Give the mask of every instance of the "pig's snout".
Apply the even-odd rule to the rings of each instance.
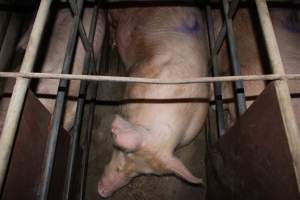
[[[100,180],[98,184],[98,192],[101,197],[106,198],[110,197],[112,194],[112,192],[109,188],[105,183],[105,182],[102,181],[104,180]]]

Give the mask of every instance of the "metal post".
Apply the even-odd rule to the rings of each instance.
[[[82,123],[83,111],[87,88],[87,81],[82,81],[80,85],[80,89],[78,98],[77,103],[76,115],[74,125],[72,131],[72,136],[70,144],[70,146],[68,154],[68,159],[67,172],[63,197],[63,199],[68,200],[70,195],[71,185],[74,175],[75,161],[76,153],[78,153],[78,148],[80,140],[80,132]],[[97,6],[95,6],[93,10],[92,19],[91,21],[89,35],[88,40],[89,38],[89,43],[92,44],[94,40],[95,31],[96,29],[98,10]],[[92,70],[91,68],[94,68],[93,62],[90,62],[92,53],[90,50],[88,53],[87,51],[84,61],[84,67],[83,74],[91,74]]]
[[[233,70],[233,74],[235,75],[239,75],[241,74],[240,69],[240,65],[237,54],[236,50],[236,46],[232,22],[232,18],[229,18],[229,8],[228,1],[226,0],[222,0],[224,18],[226,26],[227,32],[227,36],[229,47],[230,58],[232,63]],[[235,93],[237,105],[237,111],[238,116],[242,115],[245,112],[246,108],[246,103],[244,91],[243,82],[241,81],[236,81],[234,82],[235,90],[234,94]]]
[[[299,131],[293,110],[291,100],[290,93],[288,85],[287,80],[275,80],[275,86],[276,90],[282,117],[282,119],[285,125],[285,129],[289,147],[293,161],[294,171],[296,176],[298,188],[298,192],[300,193],[300,140]],[[268,55],[273,73],[276,74],[285,74],[283,65],[272,24],[267,5],[265,0],[255,0],[257,8],[259,19],[261,25],[264,38]]]
[[[221,29],[217,37],[217,41],[216,39],[213,52],[216,54],[218,53],[221,48],[222,45],[225,39],[225,38],[227,31],[227,27],[225,22],[223,22]],[[232,19],[237,10],[240,0],[232,0],[232,2],[229,9],[228,14],[228,18]]]
[[[2,192],[3,184],[8,165],[9,160],[19,121],[26,94],[30,81],[30,79],[21,78],[17,78],[9,105],[2,132],[0,136],[0,188]],[[40,4],[38,12],[33,27],[27,49],[21,67],[21,72],[32,72],[34,64],[42,36],[43,31],[50,11],[52,0],[42,0]]]
[[[224,110],[223,105],[222,90],[222,86],[221,82],[215,82],[214,85],[214,93],[215,97],[216,113],[217,121],[218,135],[222,137],[225,133],[225,127]],[[208,4],[206,7],[206,16],[208,31],[209,43],[210,49],[210,53],[212,64],[212,68],[213,76],[219,76],[219,69],[218,65],[217,56],[215,52],[214,54],[215,40],[213,28],[213,22],[212,17],[211,8]]]
[[[96,103],[95,103],[97,95],[98,86],[99,82],[91,82],[91,87],[90,85],[91,92],[88,119],[88,123],[87,128],[85,134],[85,138],[84,142],[82,146],[83,151],[80,176],[81,174],[80,183],[80,189],[79,194],[80,200],[84,200],[85,196],[86,178],[88,171],[88,164],[89,154],[92,137],[92,132],[94,115]],[[109,47],[108,40],[108,31],[107,24],[105,29],[106,31],[104,38],[101,49],[101,56],[99,56],[97,61],[96,70],[99,74],[104,74],[105,68],[104,66],[108,65],[109,60],[108,62],[107,52]]]
[[[90,56],[92,60],[91,60],[93,63],[93,65],[96,65],[95,61],[94,50],[92,45],[88,38],[82,22],[81,20],[79,23],[79,35],[82,42],[83,46],[85,50],[86,51],[90,52]],[[70,7],[72,12],[75,16],[78,15],[78,9],[74,0],[69,0]]]
[[[58,136],[64,111],[65,102],[69,80],[60,80],[59,85],[55,106],[53,116],[51,122],[51,129],[47,147],[46,156],[46,161],[45,161],[43,174],[40,187],[39,199],[44,200],[48,199],[48,195],[54,163],[54,159],[57,143]],[[62,72],[64,74],[70,73],[71,69],[71,64],[74,57],[75,48],[77,40],[79,23],[81,14],[83,9],[83,0],[79,0],[78,5],[79,12],[77,14],[74,18],[74,22],[70,37],[67,45],[66,52]]]

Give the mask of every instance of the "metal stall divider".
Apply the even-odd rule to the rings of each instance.
[[[212,72],[213,76],[219,76],[218,57],[217,57],[226,36],[228,41],[230,52],[230,58],[232,63],[233,69],[233,74],[236,76],[240,75],[240,66],[237,55],[233,29],[232,24],[232,19],[238,7],[240,0],[232,0],[230,7],[227,0],[222,0],[223,12],[223,18],[224,18],[222,26],[216,40],[214,35],[212,14],[211,9],[210,2],[208,2],[205,8],[208,31],[209,44],[210,50],[210,62],[212,66]],[[218,134],[221,138],[225,133],[225,124],[223,103],[221,82],[215,82],[214,87],[216,110],[217,124]],[[235,93],[237,105],[238,115],[239,116],[246,110],[246,106],[244,90],[242,81],[239,80],[234,82],[235,89]]]
[[[90,83],[89,103],[87,123],[87,127],[84,134],[84,140],[81,147],[83,151],[82,156],[81,165],[79,175],[80,173],[80,178],[79,195],[78,195],[80,200],[84,200],[85,196],[86,182],[87,178],[86,178],[88,171],[88,166],[90,147],[92,139],[92,134],[94,115],[97,97],[97,94],[99,83],[94,81]],[[101,74],[99,75],[105,74],[107,67],[108,69],[109,62],[108,58],[109,46],[109,31],[107,23],[105,25],[105,33],[102,45],[101,50],[99,53],[96,65],[96,74]],[[106,8],[102,8],[103,13],[104,11],[105,16],[107,16],[107,12]],[[100,3],[102,6],[104,5]],[[106,17],[105,20],[107,21]]]
[[[265,44],[273,74],[263,76],[280,76],[280,79],[275,79],[268,87],[253,105],[236,123],[211,149],[208,160],[207,169],[212,169],[208,173],[211,191],[208,192],[211,199],[283,199],[281,195],[289,195],[288,199],[298,199],[300,191],[300,178],[299,174],[300,168],[299,160],[300,156],[300,141],[299,132],[294,114],[288,85],[282,62],[267,5],[266,0],[255,0],[256,6]],[[274,119],[275,124],[272,129],[276,129],[273,134],[267,132],[268,128],[264,129],[264,126],[272,124]],[[289,190],[276,190],[276,186],[281,188],[287,183],[291,183]],[[224,14],[228,9],[228,1],[222,0]],[[257,119],[255,116],[260,110],[263,114],[263,119]],[[220,48],[222,43],[217,39],[218,43],[215,47]],[[211,13],[209,5],[206,10],[208,15]],[[269,102],[273,107],[264,108]],[[222,27],[220,34],[225,34]],[[256,164],[242,165],[249,162]],[[266,137],[270,141],[263,141]],[[278,155],[278,151],[282,152],[282,155]],[[267,165],[263,162],[268,159]],[[275,144],[277,149],[272,149]],[[231,1],[231,5],[234,5],[234,1]],[[276,110],[274,114],[272,109]],[[271,184],[276,182],[280,184]],[[248,193],[251,190],[252,194]],[[284,178],[286,182],[282,181]]]
[[[64,111],[66,96],[68,88],[69,80],[60,80],[59,86],[59,90],[57,94],[56,102],[52,119],[51,123],[52,127],[50,132],[50,136],[49,141],[47,148],[47,152],[44,171],[41,183],[40,199],[48,199],[49,187],[50,187],[52,172],[54,164],[54,159],[58,136]],[[81,20],[81,16],[83,9],[84,1],[80,0],[75,2],[75,0],[70,0],[69,3],[74,16],[74,22],[70,37],[68,43],[63,67],[62,74],[70,73],[71,69],[71,64],[74,58],[75,47],[77,39],[78,33],[83,44],[85,51],[89,53],[86,55],[84,63],[86,65],[83,73],[88,73],[94,70],[92,69],[88,69],[88,63],[93,67],[95,66],[95,58],[93,49],[90,43],[90,40],[93,40],[93,30],[90,34],[88,39]],[[75,125],[73,135],[71,135],[72,139],[70,146],[68,158],[68,167],[64,191],[64,198],[68,200],[70,190],[72,177],[74,168],[74,162],[76,150],[77,142],[79,138],[79,129],[81,125],[77,122],[81,117],[83,108],[84,100],[81,96],[78,101],[76,113]],[[80,85],[80,94],[86,93],[85,92],[87,84],[88,83],[84,82]],[[95,18],[92,23],[96,23]],[[95,11],[93,14],[95,15]]]
[[[291,154],[293,161],[293,165],[297,181],[298,191],[300,194],[300,141],[299,130],[297,126],[295,115],[293,111],[288,83],[286,79],[275,80],[275,88],[277,93],[277,97],[279,101],[279,103],[281,114],[283,120],[287,138],[288,144]],[[281,56],[279,50],[269,12],[267,4],[265,0],[255,0],[258,16],[262,30],[268,55],[270,61],[271,67],[273,74],[285,75],[285,73]]]
[[[2,193],[3,186],[13,145],[19,121],[25,98],[26,93],[31,79],[23,78],[17,78],[15,84],[10,102],[5,120],[4,125],[2,132],[0,136],[0,193]],[[53,0],[42,0],[40,4],[38,12],[36,17],[30,37],[29,42],[21,67],[21,72],[32,72],[34,64],[44,29],[46,24],[52,1]]]
[[[206,18],[208,33],[209,42],[210,54],[210,63],[212,66],[212,75],[215,76],[219,76],[219,72],[218,59],[217,55],[214,51],[215,45],[215,39],[213,27],[213,22],[210,4],[208,2],[205,9],[206,14]],[[214,85],[214,93],[216,108],[216,114],[217,126],[218,136],[222,137],[225,133],[225,120],[223,104],[222,89],[222,83],[220,82],[215,82]],[[210,143],[211,139],[210,138],[208,142]]]
[[[235,37],[234,34],[232,22],[232,18],[235,10],[233,9],[232,8],[233,13],[229,13],[229,5],[228,0],[222,0],[223,13],[224,17],[224,21],[226,25],[227,35],[226,33],[229,48],[229,52],[230,58],[232,64],[233,74],[235,75],[239,75],[241,74],[240,69],[240,65],[237,54],[236,47]],[[240,116],[245,112],[246,108],[246,104],[244,91],[243,82],[241,81],[235,81],[234,83],[235,91],[234,93],[236,97],[237,108],[237,112],[238,116]],[[233,6],[233,8],[237,8],[239,1],[232,1]],[[230,19],[229,14],[232,14],[231,18]],[[233,2],[235,3],[234,5]]]
[[[70,197],[72,181],[75,175],[74,173],[75,167],[75,158],[78,152],[79,152],[80,134],[82,124],[82,120],[85,100],[87,92],[88,82],[83,80],[80,85],[79,96],[78,95],[77,105],[74,124],[71,133],[71,139],[67,164],[67,170],[66,181],[64,186],[64,190],[63,199],[69,199]],[[97,4],[93,9],[92,19],[91,21],[88,39],[89,39],[89,46],[86,50],[87,52],[84,59],[84,68],[82,74],[92,74],[93,70],[95,73],[95,58],[91,44],[93,44],[95,33],[97,20],[98,10]],[[72,4],[73,9],[74,11],[74,4]]]

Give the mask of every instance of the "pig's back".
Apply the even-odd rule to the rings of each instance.
[[[183,56],[184,62],[190,62],[199,63],[206,51],[207,50],[204,41],[205,30],[200,13],[196,8],[180,7],[159,7],[155,8],[132,8],[120,11],[125,14],[119,20],[117,32],[117,46],[119,46],[119,52],[127,67],[132,67],[148,60],[159,59],[163,60],[174,59],[180,60]],[[190,58],[189,60],[184,57],[188,55]],[[199,43],[203,43],[200,46]]]
[[[117,33],[117,40],[120,53],[126,65],[129,66],[129,76],[136,77],[158,78],[165,79],[175,79],[207,76],[207,57],[206,53],[207,49],[203,32],[204,28],[200,14],[195,8],[164,8],[148,9],[134,10],[127,11],[130,17],[123,17],[124,21],[120,20],[120,26]],[[208,101],[208,84],[176,85],[162,85],[128,84],[126,90],[126,98],[130,100],[122,107],[130,122],[142,125],[151,130],[161,138],[161,142],[169,141],[168,145],[175,146],[179,143],[182,145],[190,141],[198,132],[206,117]],[[129,31],[124,33],[122,30],[128,28],[131,21],[135,21],[130,26]],[[139,15],[147,17],[142,19]],[[131,16],[137,17],[132,20]],[[150,12],[146,14],[142,11]],[[127,36],[122,35],[121,32]]]

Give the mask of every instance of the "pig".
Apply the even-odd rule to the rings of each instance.
[[[209,99],[209,84],[171,85],[162,85],[134,83],[127,83],[124,98],[126,102],[121,107],[121,115],[116,115],[111,126],[111,131],[115,146],[111,160],[106,166],[98,184],[98,193],[103,197],[109,197],[117,190],[127,184],[136,176],[153,174],[158,175],[174,174],[188,182],[195,184],[203,183],[203,180],[193,175],[178,158],[174,156],[174,151],[179,148],[190,143],[199,132],[206,118]],[[109,13],[111,21],[111,27],[114,43],[130,77],[161,78],[161,79],[202,77],[207,76],[207,45],[205,35],[205,29],[200,12],[197,8],[187,7],[148,7],[142,8],[110,9]]]
[[[239,8],[233,22],[238,55],[241,66],[241,75],[250,75],[271,73],[268,65],[266,53],[264,50],[263,40],[259,32],[259,24],[258,19],[252,17],[256,15],[251,10],[244,8]],[[299,63],[300,49],[300,20],[299,11],[286,8],[271,8],[270,13],[276,37],[286,73],[300,73]],[[244,84],[247,108],[253,103],[255,99],[264,89],[266,85],[266,81],[245,81]],[[232,92],[231,83],[222,83],[223,87],[223,94],[226,104],[225,108],[229,116],[229,127],[232,126],[237,117]],[[299,97],[297,100],[297,95],[300,92],[299,81],[292,80],[294,81],[289,81],[289,86],[293,97],[292,101],[296,117],[300,115],[300,106]],[[222,74],[220,75],[230,75],[230,68],[226,46],[225,44],[220,51],[220,63]],[[221,24],[221,18],[216,12],[213,17],[216,19],[215,28],[220,30]],[[300,125],[300,121],[298,118],[298,126]]]
[[[48,46],[44,44],[42,48],[44,52],[44,57],[40,54],[38,59],[42,60],[39,64],[37,71],[47,73],[61,73],[63,63],[68,40],[73,23],[73,19],[72,14],[69,8],[58,10],[53,24],[53,28],[50,34],[49,39]],[[41,79],[36,82],[31,87],[35,92],[44,106],[52,113],[55,105],[55,97],[57,92],[59,81],[52,79]],[[66,109],[65,110],[65,115],[63,119],[63,126],[67,131],[71,130],[74,121],[76,108],[76,99],[78,95],[80,86],[80,81],[71,80],[69,86],[67,97]],[[99,55],[100,47],[101,49],[105,28],[105,17],[101,9],[97,17],[97,22],[94,42],[93,45],[95,56]],[[79,39],[75,52],[74,62],[72,70],[72,74],[82,74],[85,51],[80,40]],[[93,9],[91,8],[85,8],[83,14],[83,23],[86,31],[88,34]],[[19,43],[17,48],[26,48],[31,30],[30,27],[28,31],[23,37]]]

